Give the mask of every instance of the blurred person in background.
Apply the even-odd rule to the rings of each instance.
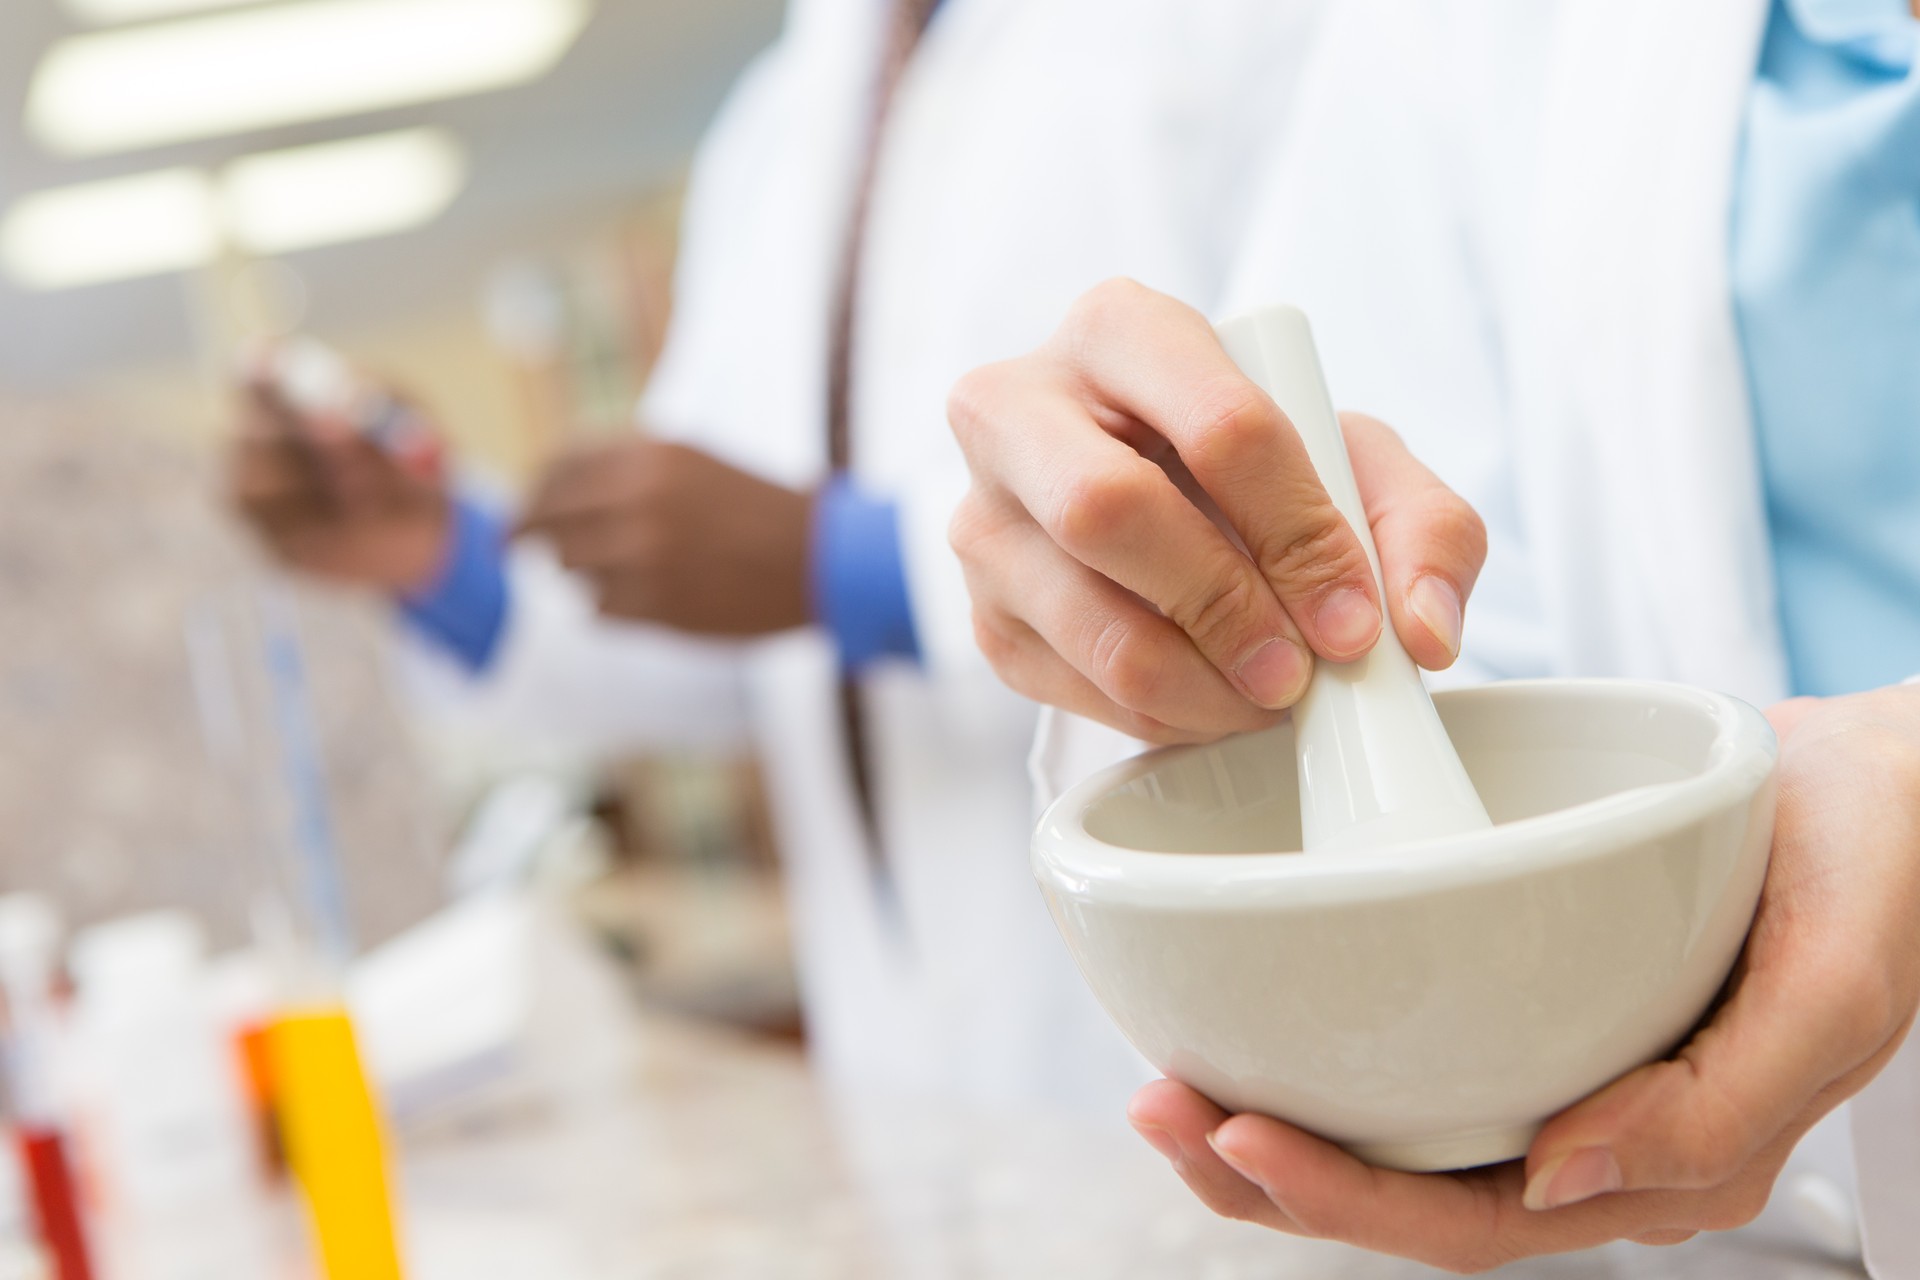
[[[1444,1176],[1372,1170],[1333,1145],[1265,1116],[1229,1116],[1190,1088],[1159,1081],[1133,1103],[1135,1125],[1218,1212],[1471,1272],[1623,1238],[1661,1245],[1764,1218],[1838,1254],[1864,1257],[1879,1280],[1920,1278],[1920,1037],[1910,1036],[1920,995],[1920,421],[1920,6],[1904,0],[1347,1],[1330,11],[1294,110],[1295,137],[1227,292],[1231,311],[1287,299],[1312,314],[1335,394],[1380,415],[1485,517],[1486,575],[1468,523],[1412,561],[1382,543],[1383,603],[1337,514],[1289,531],[1253,495],[1292,491],[1284,440],[1269,401],[1206,433],[1232,369],[1199,314],[1138,286],[1107,287],[1030,356],[976,373],[956,391],[953,416],[978,480],[955,526],[990,652],[1013,686],[1074,713],[1049,718],[1037,763],[1057,791],[1141,744],[1220,735],[1243,726],[1230,677],[1239,656],[1274,633],[1307,628],[1344,582],[1367,607],[1430,621],[1451,654],[1470,590],[1476,615],[1461,666],[1478,678],[1614,674],[1726,688],[1764,708],[1781,734],[1780,801],[1769,875],[1745,956],[1720,1008],[1671,1059],[1635,1071],[1550,1121],[1524,1161]],[[1420,487],[1377,488],[1409,463],[1376,422],[1353,418],[1347,430],[1375,526],[1427,518]],[[1175,485],[1196,479],[1275,579],[1266,591]],[[1150,653],[1179,680],[1128,686],[1106,657]],[[1285,551],[1303,543],[1330,547],[1307,591],[1290,579]],[[1108,519],[1062,524],[1047,495],[1076,490]],[[1125,443],[1169,465],[1171,474],[1110,463]],[[1103,645],[1080,644],[1091,613]]]
[[[232,467],[237,505],[286,565],[389,594],[414,637],[453,659],[473,714],[513,730],[630,747],[758,745],[779,829],[812,1054],[835,1086],[1004,1104],[1067,1103],[1112,1118],[1147,1073],[1083,989],[1026,869],[1033,796],[1025,767],[1036,710],[1001,686],[979,656],[946,527],[967,475],[944,419],[947,389],[964,370],[1036,343],[1071,298],[1121,272],[1203,305],[1217,301],[1257,189],[1248,160],[1267,154],[1314,27],[1311,0],[1048,0],[795,0],[780,41],[743,76],[693,166],[673,329],[630,440],[562,459],[515,517],[407,466],[340,424],[305,420],[267,386],[253,389]]]

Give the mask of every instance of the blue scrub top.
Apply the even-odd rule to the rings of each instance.
[[[1732,277],[1735,312],[1745,350],[1775,560],[1781,617],[1795,692],[1825,696],[1876,687],[1920,674],[1920,57],[1920,25],[1906,0],[1776,0],[1747,118],[1733,213]]]

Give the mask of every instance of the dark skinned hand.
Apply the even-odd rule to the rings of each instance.
[[[773,633],[811,623],[808,562],[813,496],[765,481],[694,448],[641,437],[580,451],[557,463],[541,483],[521,519],[520,533],[550,541],[561,563],[593,583],[601,611],[608,616],[659,623],[692,633],[741,637]]]
[[[430,582],[443,560],[450,532],[450,501],[443,477],[406,465],[344,423],[297,414],[272,387],[256,381],[242,388],[239,432],[228,459],[227,492],[232,507],[282,565],[336,581],[396,592],[410,592]]]

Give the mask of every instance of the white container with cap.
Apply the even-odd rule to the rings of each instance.
[[[189,1210],[250,1203],[257,1190],[256,1171],[237,1061],[212,1005],[204,934],[190,916],[165,911],[87,929],[76,938],[71,957],[78,990],[74,1032],[86,1150],[110,1212],[136,1219],[175,1216]]]

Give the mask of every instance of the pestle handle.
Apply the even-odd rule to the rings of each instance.
[[[1365,658],[1346,664],[1318,661],[1306,695],[1294,709],[1303,845],[1307,851],[1366,849],[1488,828],[1491,822],[1443,727],[1416,665],[1402,647],[1389,618],[1375,647]],[[1236,317],[1216,327],[1220,341],[1244,373],[1272,397],[1299,433],[1326,490],[1362,543],[1385,601],[1379,559],[1306,316],[1294,307],[1275,307]]]

